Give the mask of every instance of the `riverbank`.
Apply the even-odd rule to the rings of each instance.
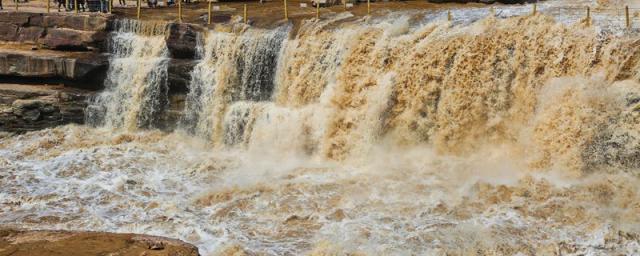
[[[70,231],[31,231],[0,228],[0,256],[28,256],[32,255],[65,256],[106,255],[131,256],[199,256],[197,247],[179,240],[147,235],[109,233],[105,232]]]

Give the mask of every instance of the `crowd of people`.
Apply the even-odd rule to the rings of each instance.
[[[93,12],[108,12],[109,1],[114,1],[112,0],[53,0],[57,5],[59,13],[64,10],[69,11],[75,10],[74,4],[77,3],[78,7],[78,11],[84,12],[88,11]],[[152,8],[158,7],[158,0],[146,0],[149,7]],[[171,6],[176,4],[175,0],[166,0],[166,6]],[[118,0],[120,6],[125,7],[127,6],[127,0]],[[0,10],[3,10],[3,5],[2,0],[0,0]],[[186,3],[190,3],[192,0],[181,0]],[[13,0],[14,2],[21,0]],[[22,0],[26,2],[29,0]]]
[[[84,12],[88,11],[93,12],[108,12],[108,8],[109,0],[55,0],[57,3],[59,13],[63,9],[68,11],[75,10],[76,8],[74,5],[77,4],[77,8],[78,11]]]

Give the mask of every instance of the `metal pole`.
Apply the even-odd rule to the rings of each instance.
[[[183,0],[177,0],[178,2],[178,21],[181,22],[182,22],[182,12],[181,1]]]
[[[50,13],[50,0],[47,0],[47,13]]]
[[[246,25],[247,21],[247,4],[244,4],[244,22]]]
[[[588,5],[587,10],[587,26],[590,26],[591,24],[590,8]]]
[[[533,10],[532,14],[535,15],[537,14],[537,4],[533,4]]]
[[[287,0],[284,0],[284,12],[285,20],[288,20],[288,13],[287,4]]]
[[[74,8],[76,15],[78,12],[78,1],[76,0],[74,0]]]
[[[15,0],[15,11],[18,12],[19,10],[19,5],[18,7],[19,3],[18,0]]]
[[[447,14],[448,15],[447,18],[448,16],[448,21],[452,21],[453,18],[452,15],[451,11],[449,10]]]
[[[113,1],[114,0],[107,0],[109,1],[109,5],[108,7],[109,9],[108,8],[109,13],[112,13]]]
[[[367,15],[371,14],[370,13],[370,0],[367,0]]]
[[[137,17],[138,21],[140,19],[141,9],[141,0],[138,0],[137,3]]]
[[[625,10],[626,22],[626,26],[627,28],[631,28],[631,22],[629,12],[629,6],[625,6]]]
[[[319,5],[320,5],[318,1],[316,1],[316,19],[319,19]]]
[[[212,8],[212,4],[211,0],[209,0],[208,3],[208,23],[206,24],[210,25],[211,24]]]

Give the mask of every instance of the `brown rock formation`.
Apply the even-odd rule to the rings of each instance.
[[[10,84],[0,84],[0,131],[15,132],[22,132],[42,129],[70,123],[84,123],[84,109],[86,105],[86,99],[91,93],[87,91],[65,88],[61,86],[42,86]]]
[[[0,48],[0,76],[7,76],[29,78],[38,80],[44,78],[55,78],[65,80],[72,80],[84,88],[98,89],[102,87],[102,83],[108,66],[108,60],[106,55],[90,52],[66,52],[46,50],[39,50],[35,51],[20,49],[6,49]]]
[[[71,15],[31,13],[20,13],[11,12],[3,14],[0,18],[0,41],[18,43],[23,43],[32,44],[42,48],[68,50],[84,51],[97,50],[102,47],[106,36],[106,28],[112,16],[100,15]]]
[[[183,23],[172,23],[169,28],[169,34],[167,40],[167,46],[173,58],[183,58],[190,59],[195,57],[197,41],[196,42],[197,33],[203,29],[201,27],[196,25]]]
[[[197,247],[179,240],[154,236],[130,234],[121,234],[101,232],[44,231],[25,231],[6,229],[0,231],[0,255],[10,255],[17,256],[38,255],[61,256],[90,255],[149,256],[195,256],[199,255]]]

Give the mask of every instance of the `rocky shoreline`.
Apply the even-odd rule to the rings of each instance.
[[[151,256],[199,256],[198,248],[192,245],[179,240],[147,235],[78,231],[33,231],[10,229],[0,229],[0,255],[24,256],[33,255],[65,256],[86,255]]]

